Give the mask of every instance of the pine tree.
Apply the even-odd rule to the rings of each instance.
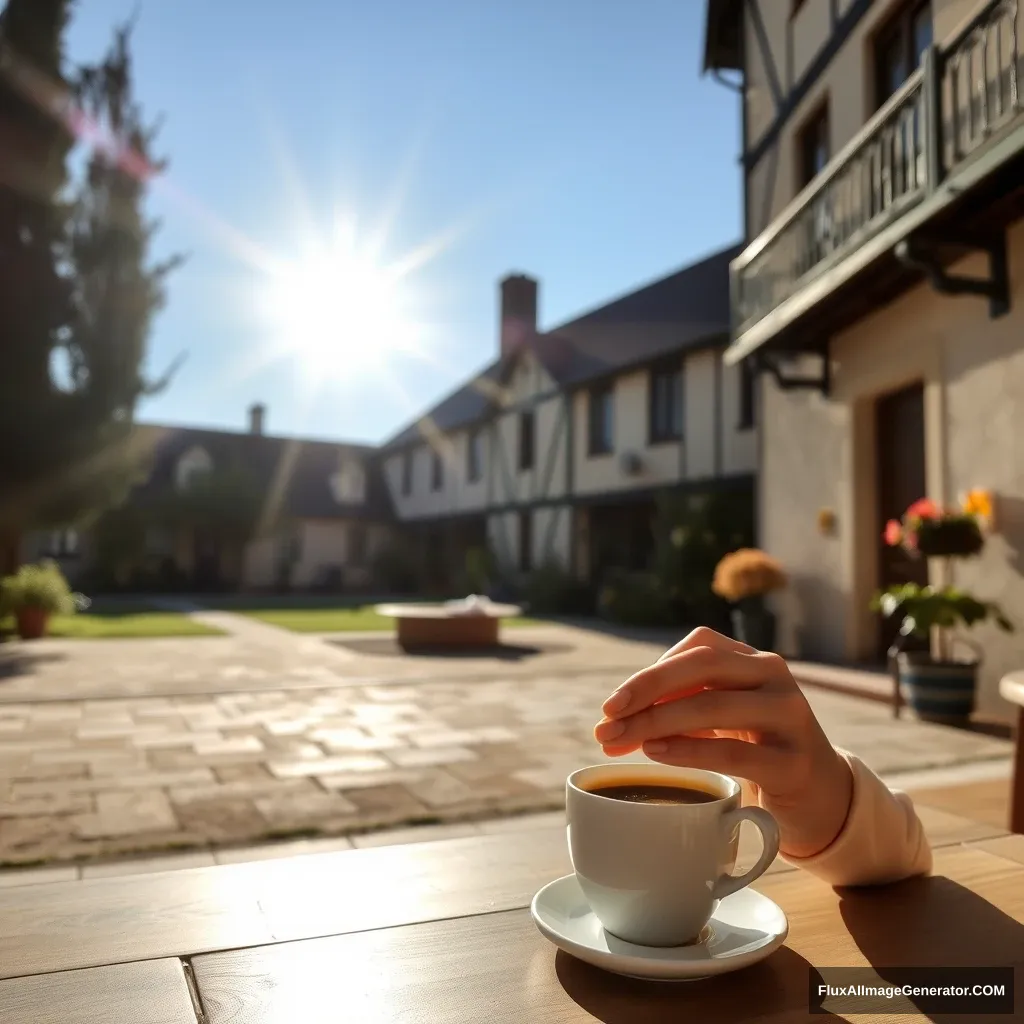
[[[146,124],[134,95],[129,28],[119,28],[103,61],[62,78],[61,38],[71,9],[68,0],[9,0],[0,20],[0,142],[9,156],[0,160],[0,406],[0,534],[14,539],[27,528],[76,522],[118,503],[136,476],[139,453],[134,450],[133,417],[139,399],[167,383],[146,381],[142,368],[151,320],[164,301],[164,280],[177,261],[151,266],[146,259],[154,226],[144,221],[142,207],[148,183],[163,167],[150,156],[155,130]],[[66,169],[76,137],[92,148],[81,180],[69,183]]]

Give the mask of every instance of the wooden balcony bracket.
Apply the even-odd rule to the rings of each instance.
[[[976,238],[962,237],[933,238],[921,236],[904,240],[895,247],[894,253],[897,259],[906,266],[924,273],[935,291],[946,296],[971,295],[989,298],[990,318],[995,319],[1006,314],[1010,307],[1008,268],[1005,233],[1000,231],[989,236]],[[985,253],[988,257],[988,278],[963,277],[948,274],[939,258],[939,250],[953,248],[965,254],[972,251]]]
[[[829,397],[831,388],[831,362],[828,349],[812,353],[820,358],[819,372],[813,374],[797,375],[789,374],[779,363],[788,356],[807,356],[808,352],[778,353],[756,352],[749,357],[751,367],[755,373],[767,372],[772,376],[780,390],[786,391],[797,390],[816,390],[824,397]]]

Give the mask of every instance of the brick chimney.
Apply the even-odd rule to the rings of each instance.
[[[500,302],[499,344],[501,356],[506,356],[520,347],[536,332],[537,326],[538,296],[538,282],[531,277],[521,274],[511,274],[502,279],[499,284]]]
[[[249,429],[251,434],[256,435],[262,435],[264,432],[264,428],[266,413],[266,406],[261,403],[255,403],[249,407]]]

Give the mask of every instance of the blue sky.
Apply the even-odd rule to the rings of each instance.
[[[700,74],[703,3],[698,0],[514,0],[402,0],[142,0],[135,35],[137,90],[147,112],[165,118],[159,146],[171,165],[151,197],[150,212],[162,222],[153,253],[185,252],[189,262],[170,280],[168,303],[150,335],[149,366],[157,374],[183,352],[187,359],[168,390],[142,405],[139,419],[243,429],[249,403],[265,402],[270,432],[374,442],[384,439],[492,358],[496,349],[497,279],[512,270],[540,278],[540,326],[551,327],[740,237],[739,115],[736,94]],[[252,254],[301,262],[313,245],[327,245],[336,216],[355,219],[357,239],[390,224],[379,260],[389,264],[426,247],[440,250],[403,278],[408,315],[427,329],[418,353],[398,352],[377,364],[350,338],[321,363],[323,341],[286,339],[261,305],[271,286]],[[80,0],[69,39],[69,55],[78,61],[101,53],[113,25],[131,14],[138,0]]]

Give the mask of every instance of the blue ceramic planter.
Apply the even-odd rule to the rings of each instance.
[[[897,659],[902,699],[917,717],[925,721],[946,722],[966,722],[974,710],[978,662],[937,662],[924,652],[901,652]]]

